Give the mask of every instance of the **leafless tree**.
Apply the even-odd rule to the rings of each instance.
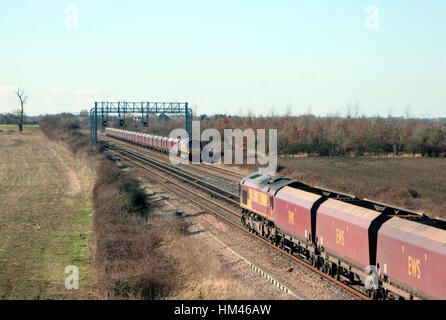
[[[24,94],[24,90],[19,87],[18,87],[16,92],[15,92],[19,100],[20,104],[20,106],[18,110],[17,109],[18,124],[20,133],[21,132],[23,131],[24,117],[24,106],[25,106],[28,99],[28,97]]]

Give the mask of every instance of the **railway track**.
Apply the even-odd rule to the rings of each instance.
[[[217,178],[225,181],[229,184],[235,185],[234,184],[238,185],[241,179],[247,175],[245,174],[239,173],[220,167],[215,164],[211,164],[199,163],[201,164],[187,165],[180,165],[179,167],[187,170],[192,168],[193,166],[193,170],[200,172],[200,173],[209,177],[214,178],[217,176]],[[147,148],[128,143],[112,137],[109,137],[105,135],[101,135],[102,141],[110,142],[116,145],[117,144],[123,148],[130,149],[136,152],[164,161],[169,161],[169,156],[163,153]]]
[[[137,153],[109,143],[100,141],[100,143],[105,147],[123,155],[127,160],[133,163],[142,162],[156,167],[160,170],[164,172],[172,175],[184,182],[186,182],[195,187],[213,196],[224,200],[236,206],[240,204],[239,195],[221,187],[205,181],[198,175],[191,173],[185,173],[184,170],[178,169],[174,166],[146,156],[143,156]]]
[[[249,231],[243,226],[240,219],[242,215],[238,212],[239,202],[239,197],[215,185],[211,185],[200,180],[199,176],[192,176],[167,164],[155,159],[149,159],[134,151],[118,146],[112,144],[106,141],[99,142],[113,155],[130,164],[132,168],[144,176],[161,184],[168,189],[239,230],[248,234],[262,243],[273,248],[277,251],[321,276],[331,281],[351,293],[362,299],[369,300],[370,298],[357,286],[352,286],[329,276],[302,259],[286,251],[279,248],[256,234]],[[209,195],[220,200],[225,202],[225,204],[221,203],[209,198]],[[200,192],[193,191],[189,186],[196,187]],[[229,208],[227,204],[231,205]]]
[[[215,165],[211,164],[200,163],[201,166],[205,167],[209,170],[210,169],[214,171],[220,172],[234,177],[238,179],[240,179],[244,178],[244,175],[219,167]]]

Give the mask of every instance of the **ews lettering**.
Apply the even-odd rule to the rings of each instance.
[[[263,206],[268,207],[269,198],[268,195],[254,190],[250,189],[250,200],[255,203],[261,204]]]
[[[294,213],[293,211],[289,211],[288,215],[289,215],[288,219],[288,223],[291,225],[294,225]]]
[[[344,246],[344,230],[339,230],[341,229],[336,228],[336,243],[339,245]]]
[[[408,275],[413,277],[419,279],[421,278],[420,259],[409,256],[408,257]]]

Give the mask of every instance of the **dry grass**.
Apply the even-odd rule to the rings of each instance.
[[[171,275],[174,271],[173,265],[158,249],[161,242],[158,232],[149,224],[145,224],[145,219],[150,210],[148,199],[137,180],[132,178],[127,172],[121,170],[109,159],[100,153],[98,149],[90,144],[87,136],[79,131],[79,124],[76,119],[68,117],[46,117],[41,120],[40,126],[47,136],[68,146],[71,151],[80,159],[89,163],[96,173],[96,180],[93,190],[94,216],[93,230],[94,248],[94,262],[97,273],[96,287],[107,299],[156,299],[165,298],[172,289],[173,283]]]
[[[175,284],[175,264],[158,249],[163,241],[160,228],[150,223],[145,223],[145,218],[150,210],[148,200],[139,185],[138,181],[130,177],[127,173],[120,170],[109,160],[99,161],[97,172],[98,176],[94,191],[95,214],[94,219],[94,235],[96,243],[95,262],[100,278],[98,285],[105,293],[106,297],[112,299],[164,299],[174,290]]]
[[[446,159],[441,158],[350,158],[305,157],[293,159],[279,159],[280,170],[279,174],[300,180],[311,185],[315,185],[352,194],[362,198],[366,198],[425,213],[432,216],[446,217],[446,207],[444,200],[446,193]]]
[[[198,239],[192,234],[188,232],[187,223],[181,218],[176,218],[172,217],[158,222],[162,231],[164,241],[163,252],[170,256],[175,260],[177,268],[176,276],[178,277],[176,290],[170,296],[171,299],[188,300],[241,300],[258,299],[259,297],[254,291],[245,287],[231,274],[215,252],[209,252],[209,247],[200,243]]]
[[[94,293],[90,292],[94,275],[91,265],[91,256],[89,245],[91,236],[92,210],[89,194],[94,178],[87,169],[78,162],[66,151],[48,140],[37,129],[32,131],[7,133],[0,133],[0,208],[0,298],[7,299],[77,299],[94,297]],[[64,271],[67,265],[76,265],[80,272],[80,290],[67,291],[64,285],[66,275]]]
[[[40,123],[49,137],[64,143],[81,159],[94,167],[97,176],[93,192],[94,212],[93,236],[94,242],[94,262],[97,272],[97,288],[106,298],[113,299],[239,299],[256,298],[256,294],[240,284],[227,270],[215,254],[211,254],[203,249],[202,243],[196,241],[188,231],[188,224],[184,219],[170,216],[156,215],[152,212],[154,206],[136,179],[132,178],[128,171],[119,169],[111,160],[101,155],[88,143],[88,139],[76,130],[77,124],[73,119],[58,119],[49,117]]]
[[[180,224],[163,224],[145,223],[152,206],[149,199],[137,180],[133,178],[127,171],[121,170],[111,160],[90,144],[87,136],[78,131],[78,120],[67,117],[46,117],[41,121],[40,126],[48,137],[67,145],[72,152],[80,159],[89,163],[96,173],[96,180],[93,191],[94,215],[93,231],[94,247],[94,263],[97,273],[96,286],[106,299],[165,299],[175,290],[178,284],[176,273],[176,263],[160,249],[163,242],[163,229],[171,230],[175,226],[175,231],[181,233]]]

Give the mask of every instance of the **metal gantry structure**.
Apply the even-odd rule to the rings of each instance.
[[[189,107],[188,102],[124,102],[102,102],[95,102],[95,106],[90,111],[90,137],[91,141],[97,143],[97,136],[98,122],[100,118],[101,129],[104,130],[104,121],[109,114],[117,114],[120,119],[123,114],[134,114],[141,115],[141,122],[144,123],[144,119],[148,120],[149,114],[185,114],[185,128],[190,138],[192,135],[192,121],[193,115],[192,111]]]

